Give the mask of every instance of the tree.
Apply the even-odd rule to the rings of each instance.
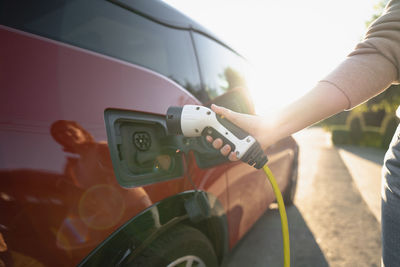
[[[381,16],[387,3],[388,3],[388,0],[381,0],[381,1],[374,5],[374,8],[375,12],[369,20],[365,22],[367,28],[369,27],[372,22],[376,20],[379,16]]]

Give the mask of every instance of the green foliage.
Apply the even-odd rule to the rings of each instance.
[[[381,126],[384,118],[385,118],[386,114],[385,110],[381,109],[376,111],[367,111],[362,114],[364,121],[366,126],[379,127]]]
[[[319,125],[320,125],[328,129],[333,125],[345,125],[348,117],[350,113],[349,111],[344,111],[335,115],[320,122]]]
[[[389,0],[382,0],[373,6],[375,11],[370,20],[366,21],[366,27],[369,27],[371,23],[377,19],[383,12],[385,7]]]
[[[380,148],[382,147],[382,136],[380,132],[375,131],[371,131],[365,130],[367,131],[363,131],[362,134],[361,138],[358,143],[361,146],[373,147]]]
[[[330,129],[332,125],[347,125],[349,119],[356,117],[362,117],[367,127],[373,126],[374,127],[384,127],[386,126],[381,124],[385,117],[394,117],[397,108],[400,104],[400,85],[393,85],[385,91],[379,95],[365,103],[355,108],[350,111],[345,111],[338,114],[321,122],[320,125],[326,128],[326,129]]]
[[[382,93],[371,99],[363,105],[365,105],[367,109],[367,110],[375,112],[379,110],[384,110],[389,114],[394,114],[396,110],[400,103],[400,85],[392,85],[386,90]]]
[[[330,126],[329,128],[332,133],[332,141],[334,145],[344,145],[348,144],[362,146],[373,147],[387,149],[391,141],[393,135],[398,125],[398,120],[395,116],[391,116],[385,118],[384,122],[381,127],[363,127],[361,121],[360,117],[355,117],[351,120],[349,124],[345,126],[343,125]]]
[[[382,137],[382,148],[388,149],[386,148],[388,148],[394,134],[399,123],[397,118],[396,117],[392,117],[391,119],[387,121],[386,125],[383,126]]]
[[[334,129],[332,132],[332,141],[334,145],[350,145],[348,144],[355,145],[371,147],[382,148],[382,136],[380,132],[374,131],[364,131],[359,135],[359,139],[357,140],[353,140],[354,136],[353,137],[351,131],[343,129]]]
[[[361,120],[358,118],[354,118],[350,123],[350,135],[349,133],[350,141],[351,143],[356,145],[360,144],[360,142],[362,138],[363,130],[361,124]]]
[[[335,145],[339,145],[350,144],[350,134],[349,130],[339,129],[332,129],[332,143]]]

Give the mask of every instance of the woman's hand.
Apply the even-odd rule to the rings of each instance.
[[[227,119],[239,127],[246,131],[256,139],[264,149],[271,144],[267,141],[265,137],[267,126],[266,128],[265,118],[260,117],[260,116],[244,114],[235,112],[225,108],[212,104],[211,108],[215,113]],[[227,144],[224,145],[222,139],[218,138],[214,140],[211,136],[206,136],[207,141],[211,143],[215,149],[219,149],[222,155],[227,156],[229,153],[229,160],[234,161],[238,160],[235,153],[231,152],[231,147]]]
[[[319,82],[316,86],[302,97],[298,99],[288,106],[283,109],[274,111],[274,112],[262,117],[260,116],[237,113],[225,108],[212,105],[211,108],[214,112],[224,117],[244,130],[254,137],[260,144],[263,149],[290,135],[349,107],[349,100],[347,96],[333,84],[326,82]],[[236,154],[232,153],[229,145],[223,145],[223,141],[218,138],[214,141],[212,137],[206,136],[207,140],[212,143],[213,147],[220,150],[222,154],[226,156],[229,154],[229,160],[237,160]]]

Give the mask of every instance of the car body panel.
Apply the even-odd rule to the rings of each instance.
[[[135,257],[151,242],[170,229],[182,223],[200,228],[204,234],[210,238],[214,235],[220,235],[221,240],[215,240],[220,244],[213,244],[216,249],[216,254],[222,259],[222,255],[226,254],[228,250],[227,244],[228,234],[226,214],[218,199],[211,194],[205,192],[195,191],[187,191],[168,198],[161,202],[157,203],[144,211],[117,230],[91,253],[88,257],[83,260],[79,266],[131,266],[135,261]],[[194,198],[198,194],[204,194],[210,206],[210,215],[194,223],[187,214],[185,203],[190,199]]]
[[[126,189],[119,186],[114,176],[107,144],[103,115],[105,108],[137,109],[164,114],[169,105],[199,104],[196,99],[172,81],[144,68],[81,49],[1,26],[0,39],[7,41],[0,53],[2,74],[0,80],[3,90],[0,100],[1,126],[1,143],[1,181],[2,203],[6,214],[1,223],[6,230],[2,232],[10,250],[27,255],[50,265],[58,264],[63,261],[76,264],[103,240],[129,219],[154,203],[192,187],[184,179],[180,178],[146,188],[136,188]],[[93,220],[98,212],[109,219]],[[86,140],[84,145],[78,146],[82,139]],[[113,200],[112,204],[105,196]]]

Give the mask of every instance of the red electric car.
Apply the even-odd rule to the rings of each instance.
[[[16,1],[0,0],[0,266],[221,266],[227,252],[241,239],[275,199],[264,173],[241,162],[230,163],[201,138],[187,138],[167,135],[164,117],[168,107],[195,104],[209,106],[212,102],[241,112],[254,113],[253,106],[246,87],[245,74],[246,60],[206,29],[162,2],[150,0],[67,0]],[[298,147],[292,138],[286,138],[267,150],[270,165],[288,204],[293,200],[296,183]]]

